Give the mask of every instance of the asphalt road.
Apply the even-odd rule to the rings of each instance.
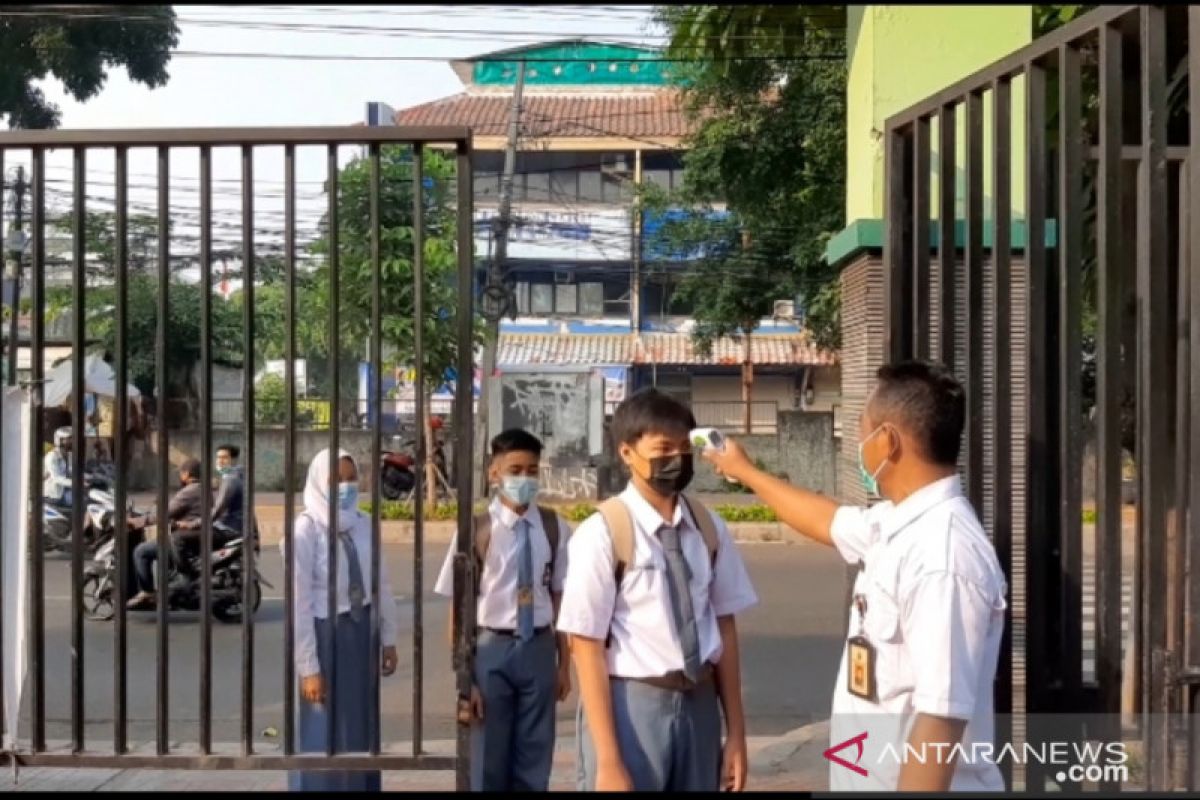
[[[741,544],[761,604],[739,619],[749,735],[777,735],[826,716],[841,644],[845,569],[835,553],[815,545]],[[260,569],[276,589],[267,591],[254,625],[254,730],[260,742],[278,741],[265,734],[270,727],[282,732],[282,685],[284,620],[282,562],[275,547],[264,549]],[[430,592],[444,556],[444,544],[432,547],[424,561],[424,740],[452,739],[454,683],[446,641],[448,602]],[[69,561],[51,558],[46,563],[46,706],[48,739],[61,741],[70,735],[70,600]],[[413,722],[413,550],[411,544],[385,546],[402,620],[399,670],[382,684],[384,741],[411,741]],[[191,744],[198,740],[200,624],[195,613],[174,612],[169,625],[169,665],[170,741]],[[128,639],[129,736],[132,744],[153,741],[156,691],[156,625],[153,611],[129,614]],[[85,681],[86,737],[100,750],[112,746],[114,648],[112,623],[85,622]],[[242,630],[213,621],[213,724],[215,741],[233,742],[241,738]],[[576,693],[559,708],[560,732],[573,733]],[[28,695],[26,691],[21,738],[28,738]]]

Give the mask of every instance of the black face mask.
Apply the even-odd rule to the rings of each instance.
[[[693,454],[687,453],[653,458],[647,460],[650,466],[650,474],[646,481],[657,493],[665,497],[677,494],[685,490],[694,477]]]

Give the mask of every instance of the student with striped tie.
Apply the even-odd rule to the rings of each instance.
[[[501,433],[492,440],[489,479],[497,493],[487,509],[475,518],[473,547],[477,585],[475,683],[472,699],[472,788],[476,791],[548,791],[555,739],[555,704],[570,693],[570,666],[564,639],[556,635],[553,624],[559,606],[567,562],[566,547],[559,545],[570,529],[552,510],[535,505],[542,443],[526,430],[513,429]],[[438,594],[453,597],[453,562],[457,547],[452,541],[435,589]]]

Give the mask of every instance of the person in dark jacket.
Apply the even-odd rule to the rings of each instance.
[[[216,453],[216,465],[218,473],[217,493],[212,511],[213,527],[213,545],[218,548],[230,540],[242,537],[244,516],[245,476],[243,468],[237,463],[241,450],[235,445],[225,444],[219,447]]]
[[[208,490],[207,485],[203,480],[203,469],[198,459],[188,459],[181,465],[179,475],[182,487],[171,499],[166,512],[168,522],[177,549],[183,550],[194,540],[198,540],[201,528],[203,492]],[[127,608],[137,610],[154,607],[155,601],[154,564],[159,554],[157,541],[151,540],[141,543],[134,551],[134,563],[140,592],[129,601]],[[146,526],[156,523],[153,514],[144,518]]]

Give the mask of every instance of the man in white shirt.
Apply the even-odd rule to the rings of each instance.
[[[742,790],[747,772],[746,738],[735,616],[758,602],[742,560],[724,524],[701,505],[686,502],[682,493],[692,478],[693,464],[689,433],[696,423],[689,410],[665,394],[650,389],[624,400],[613,417],[612,436],[633,478],[620,499],[633,543],[627,564],[617,561],[616,536],[606,518],[598,513],[582,523],[570,539],[570,560],[558,628],[569,635],[582,701],[577,732],[581,790],[699,791]],[[710,514],[711,521],[698,523],[695,514]],[[701,528],[715,531],[711,546]],[[727,739],[722,747],[722,707]]]
[[[54,435],[54,448],[47,453],[44,458],[43,481],[43,498],[55,505],[69,506],[72,502],[72,479],[69,473],[69,461],[72,449],[72,429],[67,427],[57,429]]]
[[[552,511],[535,505],[542,443],[527,431],[516,429],[503,432],[493,439],[489,478],[497,492],[487,511],[476,519],[474,550],[477,560],[477,633],[472,700],[472,788],[477,791],[548,791],[552,767],[555,736],[555,705],[570,693],[570,667],[565,638],[555,634],[553,624],[560,602],[567,561],[566,537],[570,527]],[[458,546],[452,541],[434,591],[453,598],[453,561]],[[450,623],[451,637],[454,627],[453,612]]]
[[[749,487],[787,523],[812,539],[835,547],[848,563],[859,566],[851,603],[849,633],[834,691],[830,757],[830,789],[853,791],[1003,791],[1004,785],[994,759],[993,685],[1004,622],[1006,583],[993,548],[968,500],[963,495],[955,468],[966,414],[964,389],[947,369],[919,361],[882,367],[860,421],[860,473],[867,491],[886,500],[872,508],[840,507],[830,498],[794,487],[755,468],[738,443],[726,439],[724,452],[705,452],[717,470]]]

